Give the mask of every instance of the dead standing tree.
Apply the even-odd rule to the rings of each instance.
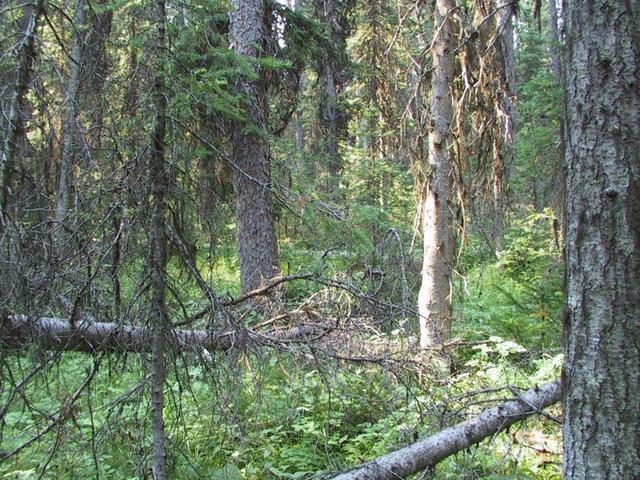
[[[418,312],[420,327],[420,344],[422,348],[430,348],[449,339],[451,328],[451,279],[454,254],[453,220],[452,215],[453,189],[452,168],[450,147],[453,112],[451,87],[454,75],[456,38],[454,32],[454,20],[453,15],[457,7],[455,0],[437,0],[435,9],[434,38],[432,49],[433,69],[431,92],[428,170],[421,200],[423,251],[422,281],[418,299]]]

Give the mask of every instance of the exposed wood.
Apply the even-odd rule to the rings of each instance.
[[[561,397],[560,380],[527,390],[516,400],[509,401],[484,411],[474,418],[450,427],[398,451],[382,456],[375,460],[364,464],[348,472],[334,476],[332,480],[399,480],[422,471],[435,465],[442,460],[481,441],[506,429],[511,425],[532,415],[559,401]]]
[[[454,33],[454,22],[452,15],[456,7],[456,0],[436,0],[435,22],[437,35],[433,43],[433,72],[431,89],[429,147],[429,167],[426,189],[421,199],[422,217],[423,251],[422,280],[418,300],[418,308],[420,328],[420,344],[422,348],[430,348],[447,340],[450,336],[451,324],[451,275],[454,256],[454,246],[452,226],[452,170],[450,157],[451,125],[453,117],[452,96],[450,88],[454,76],[456,39]]]

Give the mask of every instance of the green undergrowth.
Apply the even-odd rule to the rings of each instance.
[[[166,390],[167,403],[165,409],[170,452],[169,461],[171,478],[284,479],[309,478],[321,471],[335,471],[352,466],[411,443],[488,406],[486,396],[467,396],[469,392],[510,384],[525,386],[550,380],[558,374],[559,364],[555,358],[541,359],[533,369],[522,369],[511,363],[511,357],[520,353],[520,348],[513,343],[496,341],[491,348],[478,349],[451,381],[444,384],[419,379],[415,372],[393,372],[371,365],[337,365],[314,369],[314,362],[270,351],[259,356],[215,356],[211,365],[199,365],[191,359],[176,359]],[[150,366],[145,359],[115,357],[103,360],[89,390],[82,394],[63,426],[55,428],[23,452],[0,465],[0,478],[63,478],[96,478],[125,479],[146,476],[151,442],[150,414],[146,400],[148,385],[141,381]],[[534,418],[516,430],[498,436],[447,460],[435,469],[434,478],[560,478],[555,456],[529,449],[532,435],[550,451],[549,444],[557,443],[558,428]],[[81,354],[69,354],[49,369],[37,375],[24,392],[31,405],[18,401],[4,419],[2,449],[7,453],[44,429],[92,369],[92,360]],[[33,365],[23,358],[10,361],[13,371]]]
[[[499,261],[480,259],[467,251],[464,281],[457,281],[454,333],[462,344],[450,350],[452,375],[427,359],[409,356],[411,361],[402,366],[340,362],[312,355],[263,349],[214,355],[208,362],[190,355],[173,359],[166,386],[166,411],[170,477],[242,480],[315,478],[321,472],[342,470],[409,444],[495,404],[489,400],[513,397],[513,392],[499,389],[510,384],[525,388],[558,378],[562,362],[560,347],[562,295],[562,260],[553,237],[553,214],[529,212],[511,223]],[[73,352],[53,359],[40,351],[4,358],[0,405],[4,405],[11,391],[9,379],[22,378],[39,365],[46,365],[27,383],[1,421],[0,451],[5,455],[42,433],[42,437],[16,455],[0,463],[0,478],[115,479],[150,478],[149,357],[135,355],[103,357],[93,381],[69,409],[69,400],[94,366],[91,357]],[[533,417],[522,424],[442,461],[426,479],[560,479],[560,434],[558,425]],[[311,249],[302,239],[282,242],[283,273],[309,271],[331,276],[371,258],[372,243],[356,242],[326,254],[326,245]],[[214,257],[201,252],[197,260],[203,276],[222,297],[238,295],[237,260],[229,250]],[[188,313],[202,307],[202,294],[174,257],[169,267],[170,281],[180,292]],[[288,285],[288,299],[296,302],[320,287],[301,282]],[[405,329],[393,328],[382,337],[370,339],[406,348]],[[125,273],[135,279],[143,265],[133,261]],[[123,276],[126,296],[133,296],[137,287]],[[47,430],[61,410],[67,420]]]

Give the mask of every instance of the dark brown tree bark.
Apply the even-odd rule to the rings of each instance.
[[[233,135],[233,152],[236,227],[241,279],[241,287],[243,292],[255,289],[266,279],[273,277],[279,273],[279,256],[272,204],[271,181],[267,120],[268,116],[267,89],[266,81],[257,62],[265,44],[266,32],[266,0],[234,0],[231,15],[230,33],[231,45],[234,51],[252,61],[257,79],[243,77],[238,82],[238,88],[245,98],[247,122],[245,125],[237,125]]]
[[[454,258],[454,241],[452,227],[452,167],[450,157],[451,127],[453,114],[451,86],[453,79],[455,64],[455,39],[452,13],[456,6],[455,0],[436,0],[434,32],[438,33],[433,43],[433,72],[431,88],[429,145],[429,163],[427,175],[427,184],[421,201],[422,217],[423,251],[422,281],[418,299],[418,309],[420,328],[420,344],[422,348],[428,348],[446,341],[450,337],[451,325],[451,271]]]
[[[640,2],[636,0],[576,0],[565,3],[567,54],[565,87],[566,97],[566,182],[568,227],[566,244],[567,290],[565,325],[564,426],[564,478],[569,480],[640,479],[640,354],[638,349],[640,334],[640,140]]]

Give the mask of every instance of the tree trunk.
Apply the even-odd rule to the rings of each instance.
[[[108,57],[106,49],[106,45],[111,33],[113,16],[113,7],[109,5],[108,0],[96,0],[95,4],[97,8],[92,8],[89,24],[89,28],[86,35],[83,56],[83,66],[81,82],[80,103],[84,106],[84,110],[88,113],[89,126],[86,133],[87,142],[92,156],[100,152],[102,144],[103,119],[106,105],[105,92],[105,85],[107,85],[108,63]],[[90,5],[93,0],[88,0]]]
[[[551,53],[552,71],[560,83],[561,80],[562,70],[560,56],[560,36],[558,24],[557,0],[548,0],[549,25],[551,33],[552,41]]]
[[[500,140],[494,139],[492,147],[493,153],[492,178],[493,182],[493,200],[495,213],[493,229],[493,238],[496,258],[500,258],[503,247],[504,227],[504,195],[505,169],[504,149],[505,147]]]
[[[15,84],[9,104],[8,112],[7,127],[4,137],[0,159],[0,232],[6,226],[7,216],[10,210],[10,205],[13,194],[13,176],[19,141],[24,132],[24,126],[21,114],[25,108],[26,98],[32,66],[34,62],[36,53],[35,37],[40,18],[44,13],[46,4],[44,0],[38,0],[35,7],[31,8],[30,17],[21,36],[20,43],[16,53],[18,67],[15,79]],[[25,8],[25,12],[30,10]]]
[[[153,436],[153,448],[152,469],[154,480],[163,480],[167,478],[166,465],[166,447],[163,411],[164,407],[164,387],[166,379],[165,339],[170,331],[165,301],[167,252],[167,234],[165,226],[167,196],[170,185],[165,165],[165,138],[167,101],[165,85],[164,62],[166,44],[165,36],[166,13],[164,0],[156,0],[157,46],[153,95],[155,114],[155,122],[151,142],[151,155],[149,168],[151,189],[151,280],[152,302],[151,310],[152,322],[152,364],[151,393]]]
[[[86,0],[77,0],[74,20],[72,25],[73,35],[71,54],[69,61],[69,76],[66,88],[65,99],[65,116],[63,126],[63,137],[56,208],[54,234],[58,252],[64,244],[65,230],[73,186],[73,170],[76,163],[81,133],[78,118],[78,95],[80,87],[80,81],[83,64],[82,48],[84,41],[84,33],[86,13]]]
[[[259,287],[263,280],[271,278],[279,273],[279,255],[271,199],[271,182],[267,121],[268,116],[267,85],[258,65],[253,65],[259,79],[241,78],[237,86],[246,99],[246,114],[250,124],[244,126],[236,125],[233,142],[234,178],[236,223],[242,291],[246,292]],[[235,52],[257,62],[261,46],[265,45],[265,0],[234,0],[230,28],[231,45]]]
[[[339,187],[339,179],[342,168],[342,160],[339,150],[339,140],[345,134],[346,124],[339,108],[338,95],[346,61],[346,42],[345,37],[347,33],[343,27],[346,21],[344,17],[352,4],[346,2],[342,5],[335,0],[314,0],[316,15],[324,27],[327,37],[318,74],[319,78],[319,123],[321,134],[320,142],[322,152],[325,158],[328,171],[327,192],[332,193]]]
[[[563,82],[562,74],[563,75],[561,59],[561,39],[558,24],[557,0],[548,0],[549,25],[551,33],[551,39],[552,43],[551,50],[551,68],[558,84],[561,86]],[[561,210],[561,236],[563,243],[566,239],[567,220],[566,215],[566,174],[565,169],[566,133],[565,118],[560,119],[560,139],[559,152],[560,162],[559,197],[559,203]]]
[[[640,334],[640,116],[640,22],[640,3],[636,0],[577,0],[566,3],[567,62],[565,83],[567,140],[566,144],[567,240],[566,244],[567,290],[565,320],[564,479],[638,479],[640,475],[640,357],[638,349]]]
[[[454,255],[454,243],[452,227],[452,169],[449,148],[451,138],[452,106],[452,97],[450,86],[453,80],[455,61],[455,41],[453,20],[450,14],[456,6],[455,0],[436,0],[436,7],[434,31],[438,33],[433,46],[433,70],[430,108],[431,114],[429,141],[429,172],[424,196],[421,200],[424,253],[422,271],[422,281],[418,301],[418,308],[420,327],[420,344],[422,348],[428,348],[443,342],[449,338],[451,329],[451,272]]]
[[[332,480],[394,480],[403,479],[435,465],[442,460],[481,441],[506,429],[511,425],[530,416],[559,401],[561,396],[560,382],[556,381],[530,390],[522,394],[518,400],[509,401],[490,409],[484,411],[474,418],[450,427],[427,438],[395,452],[385,455],[345,473],[335,476]]]
[[[335,72],[334,63],[330,52],[325,52],[319,77],[320,89],[319,101],[320,105],[319,111],[322,149],[327,163],[328,171],[327,192],[332,193],[337,189],[339,181],[339,177],[342,165],[338,147],[338,111],[337,92],[335,80]]]

